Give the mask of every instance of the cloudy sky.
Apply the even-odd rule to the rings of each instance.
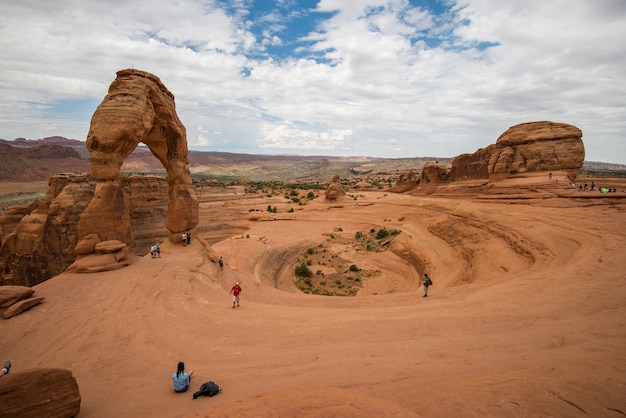
[[[626,163],[626,0],[152,0],[148,1],[118,0],[0,0],[0,138],[9,140],[19,137],[34,139],[58,135],[85,141],[92,115],[119,69],[136,68],[156,74],[175,96],[178,115],[186,127],[190,149],[267,154],[333,155],[396,157],[434,156],[452,157],[491,145],[508,127],[525,122],[547,120],[572,124],[582,129],[587,160]]]

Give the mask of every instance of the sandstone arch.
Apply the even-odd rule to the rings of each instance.
[[[117,77],[110,86],[107,94],[94,113],[86,142],[91,163],[90,174],[97,182],[93,198],[78,222],[78,246],[83,256],[96,252],[97,242],[118,241],[129,245],[133,240],[128,205],[121,186],[120,169],[125,158],[131,154],[140,143],[145,143],[167,171],[169,188],[169,200],[166,223],[172,241],[180,240],[180,233],[194,228],[198,223],[198,202],[192,186],[187,157],[186,131],[175,110],[174,96],[155,75],[134,68],[117,71]],[[115,257],[118,264],[124,257],[119,255]]]

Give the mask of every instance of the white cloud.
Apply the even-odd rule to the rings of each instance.
[[[510,125],[537,120],[550,120],[574,124],[583,130],[588,159],[626,163],[626,43],[626,3],[622,0],[555,0],[548,2],[520,0],[459,0],[444,14],[433,14],[426,6],[416,7],[406,0],[321,0],[311,17],[325,17],[304,39],[289,39],[289,18],[305,15],[305,11],[288,9],[299,2],[281,1],[279,13],[263,13],[263,30],[258,30],[247,1],[167,0],[128,2],[21,0],[0,5],[0,91],[0,138],[62,136],[84,139],[89,127],[84,115],[73,118],[61,108],[72,100],[95,108],[120,69],[132,67],[155,73],[176,96],[177,111],[187,129],[190,148],[203,146],[226,151],[267,152],[273,150],[300,150],[304,153],[387,155],[395,157],[429,155],[447,157],[470,152],[494,142]],[[291,58],[273,54],[271,49],[292,47],[299,49]]]
[[[284,150],[312,151],[341,150],[345,145],[345,139],[352,134],[352,130],[343,130],[335,129],[319,132],[299,127],[295,124],[290,122],[283,122],[279,123],[264,123],[261,128],[262,135],[257,145],[261,148]]]

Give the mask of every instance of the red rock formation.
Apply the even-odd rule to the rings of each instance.
[[[17,315],[41,303],[45,300],[45,297],[35,297],[21,300],[13,304],[3,312],[3,318],[8,319]]]
[[[79,218],[93,195],[94,182],[82,176],[74,175],[58,175],[50,178],[48,191],[45,197],[26,205],[8,208],[0,217],[0,226],[2,226],[2,246],[0,250],[1,284],[8,284],[32,286],[62,272],[75,258],[73,248],[77,240],[76,226]]]
[[[429,162],[424,165],[419,182],[418,190],[430,193],[434,192],[438,184],[448,180],[450,166],[447,164],[436,162]]]
[[[187,157],[186,132],[176,113],[173,95],[156,76],[139,70],[127,69],[119,71],[106,96],[93,115],[87,141],[91,164],[91,176],[97,180],[94,197],[81,217],[78,227],[79,245],[84,249],[81,240],[96,235],[100,241],[118,240],[129,245],[133,241],[128,202],[123,192],[120,177],[120,169],[125,158],[130,155],[140,142],[144,142],[166,169],[169,186],[169,201],[166,222],[172,241],[180,240],[180,233],[194,228],[198,222],[198,203],[192,186]]]
[[[475,179],[489,179],[489,162],[495,145],[493,144],[481,149],[472,154],[464,154],[460,155],[453,160],[449,175],[449,181],[455,181]]]
[[[48,191],[45,197],[25,205],[8,208],[0,217],[0,227],[2,242],[0,249],[0,284],[32,286],[42,282],[64,271],[74,262],[78,255],[92,254],[96,252],[96,246],[101,240],[97,234],[85,236],[79,246],[77,225],[82,214],[94,195],[96,181],[88,176],[72,175],[56,175],[50,178]],[[166,178],[152,176],[123,177],[121,181],[123,192],[127,199],[129,208],[131,228],[134,238],[132,245],[126,249],[126,244],[119,248],[120,254],[114,257],[114,263],[126,264],[123,255],[130,260],[133,254],[142,255],[147,253],[150,243],[155,241],[160,242],[168,236],[168,231],[164,228],[164,224],[168,201],[168,187]],[[112,263],[105,263],[110,267]]]
[[[340,177],[336,174],[331,181],[325,193],[326,200],[335,201],[346,195],[341,184]]]
[[[19,301],[27,298],[34,294],[34,290],[28,287],[24,286],[15,286],[7,285],[5,286],[0,286],[0,310],[5,309]]]
[[[418,186],[420,181],[419,177],[419,173],[412,171],[408,171],[400,174],[398,181],[392,187],[388,189],[389,192],[400,193],[404,193],[410,191],[414,189]]]
[[[557,171],[565,172],[570,179],[574,181],[583,163],[585,154],[581,131],[577,127],[567,124],[546,121],[525,123],[511,127],[499,137],[495,144],[490,145],[471,154],[464,154],[454,158],[447,181],[454,181],[476,179],[489,179],[489,181],[497,181],[517,176],[522,176],[534,173]]]
[[[499,137],[492,152],[488,168],[490,181],[526,173],[544,171],[565,171],[572,181],[576,178],[584,160],[585,154],[581,131],[577,127],[566,124],[545,121],[526,123],[511,127]]]
[[[67,418],[77,416],[80,412],[81,398],[77,381],[69,370],[46,368],[40,368],[16,373],[12,372],[0,378],[0,417],[38,418]]]

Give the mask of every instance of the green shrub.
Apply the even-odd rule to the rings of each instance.
[[[354,272],[358,272],[359,270],[359,269],[356,265],[352,264],[349,268],[349,271]]]
[[[385,228],[381,228],[376,234],[376,239],[383,239],[389,236],[389,231]]]
[[[305,263],[302,263],[295,268],[295,273],[297,277],[307,278],[312,276],[312,273]]]

